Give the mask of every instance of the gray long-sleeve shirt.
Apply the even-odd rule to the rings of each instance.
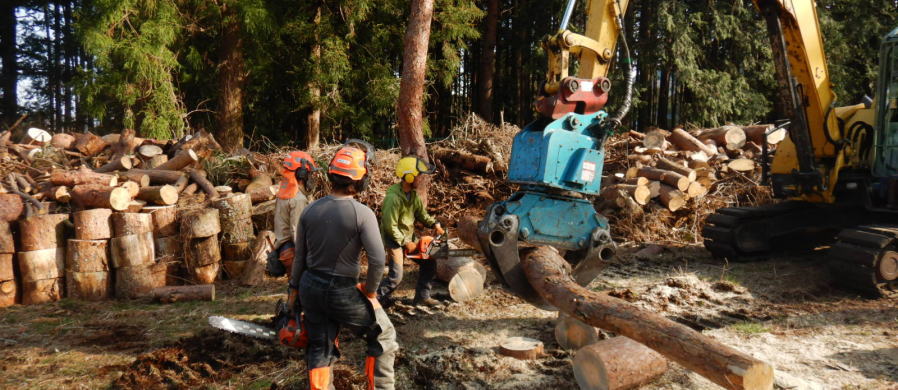
[[[300,216],[304,210],[308,203],[308,199],[301,191],[297,195],[289,199],[276,199],[274,218],[274,230],[276,237],[274,248],[280,248],[284,243],[294,240],[295,236],[295,228],[297,227]]]
[[[307,206],[300,219],[295,238],[296,251],[291,276],[291,286],[298,286],[301,275],[306,270],[313,270],[344,277],[358,278],[360,273],[359,255],[362,248],[366,250],[368,257],[368,267],[366,279],[366,288],[368,293],[374,293],[382,279],[385,262],[385,253],[380,234],[376,216],[371,209],[351,198],[338,198],[331,196],[326,196]]]

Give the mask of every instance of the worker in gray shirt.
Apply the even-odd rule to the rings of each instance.
[[[332,189],[330,194],[310,204],[301,216],[295,241],[296,255],[290,280],[290,308],[301,306],[304,326],[308,333],[306,358],[311,389],[333,389],[331,366],[339,355],[336,344],[337,333],[343,327],[353,330],[367,341],[365,368],[369,389],[395,389],[393,364],[398,347],[395,329],[375,297],[377,288],[383,276],[385,256],[376,217],[371,209],[355,200],[353,196],[362,191],[367,184],[369,167],[368,156],[372,155],[374,149],[369,147],[367,152],[352,146],[344,146],[333,158],[327,170]],[[367,251],[368,266],[365,283],[358,283],[360,264],[359,255],[362,248]]]
[[[282,162],[281,179],[276,201],[273,221],[275,236],[274,246],[278,264],[269,260],[268,272],[270,276],[281,276],[292,269],[295,252],[294,242],[295,234],[295,229],[299,222],[300,216],[310,201],[315,185],[315,177],[314,173],[318,168],[312,156],[302,151],[293,151],[287,155]]]

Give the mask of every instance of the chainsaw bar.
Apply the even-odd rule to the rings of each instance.
[[[217,316],[210,316],[208,319],[209,323],[212,327],[234,333],[267,340],[276,340],[277,333],[273,329],[254,323]]]

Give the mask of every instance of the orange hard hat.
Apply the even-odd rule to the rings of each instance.
[[[302,167],[312,172],[317,166],[312,156],[303,151],[293,151],[286,156],[282,162],[284,169],[291,171],[295,171]]]
[[[347,177],[353,180],[362,180],[367,173],[366,160],[366,153],[358,148],[351,146],[344,146],[334,156],[330,163],[328,172]]]

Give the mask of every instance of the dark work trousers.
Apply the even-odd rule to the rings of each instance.
[[[340,355],[335,343],[340,328],[346,327],[365,339],[367,343],[366,355],[375,358],[373,373],[375,389],[394,389],[395,382],[393,364],[398,347],[395,329],[383,309],[379,307],[375,308],[356,286],[357,282],[354,278],[335,276],[314,270],[303,272],[299,287],[299,296],[301,301],[309,339],[306,355],[308,369],[330,366]]]
[[[378,299],[382,301],[389,298],[402,281],[404,273],[404,254],[402,248],[390,248],[389,245],[386,249],[388,274],[381,282],[377,291]],[[416,283],[415,300],[430,298],[432,286],[436,273],[436,259],[430,259],[424,260],[412,259],[415,263],[419,265],[419,275]]]

